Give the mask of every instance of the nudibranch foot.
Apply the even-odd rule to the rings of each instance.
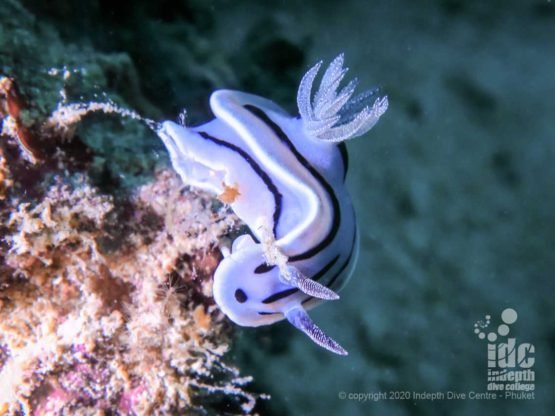
[[[330,337],[323,332],[311,319],[304,309],[301,307],[295,307],[284,313],[288,321],[294,326],[310,337],[315,343],[328,350],[339,355],[348,355],[348,352],[343,347]]]

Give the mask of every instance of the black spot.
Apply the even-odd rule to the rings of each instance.
[[[404,192],[398,196],[396,203],[397,203],[397,209],[400,215],[407,218],[413,218],[416,214],[416,209],[413,201],[411,197],[408,193]]]
[[[231,67],[243,68],[239,75],[239,83],[244,91],[256,91],[259,95],[270,98],[281,103],[286,103],[291,95],[295,96],[298,84],[298,75],[303,72],[305,64],[305,52],[308,48],[307,41],[303,40],[292,39],[291,33],[285,31],[282,24],[273,18],[260,20],[249,29],[240,48],[235,55],[231,57]],[[285,108],[294,111],[294,107],[289,108]]]
[[[491,160],[491,165],[499,181],[503,184],[508,187],[513,188],[517,187],[520,181],[520,178],[515,166],[513,159],[512,153],[504,150],[499,150],[492,155]]]
[[[283,38],[274,39],[264,44],[258,45],[255,55],[256,64],[266,71],[273,72],[275,76],[279,76],[283,71],[294,70],[300,67],[303,63],[304,55],[302,49],[288,40]]]
[[[466,6],[467,6],[463,0],[443,0],[439,2],[441,10],[446,14],[453,16],[463,14],[466,10]]]
[[[497,108],[497,102],[495,96],[488,91],[476,81],[464,75],[452,75],[446,79],[446,85],[459,99],[468,109],[481,116],[491,115]]]
[[[267,263],[263,263],[256,267],[254,271],[255,274],[262,274],[267,272],[271,270],[277,266],[273,265],[268,265]]]
[[[236,299],[239,303],[243,303],[247,301],[248,298],[244,291],[241,289],[237,289],[234,294]]]
[[[411,99],[405,103],[405,111],[409,117],[413,120],[417,121],[421,121],[423,117],[423,110],[421,104],[415,99]]]
[[[532,6],[532,12],[534,17],[545,19],[551,19],[555,17],[555,4],[550,2],[540,1]]]

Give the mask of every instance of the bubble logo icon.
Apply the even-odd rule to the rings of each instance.
[[[488,332],[487,336],[485,331],[489,326],[491,322],[491,315],[485,315],[485,321],[477,321],[474,325],[475,328],[474,331],[477,335],[479,339],[483,339],[487,337],[488,342],[495,342],[498,338],[498,336],[505,337],[509,334],[510,330],[509,326],[516,322],[518,315],[516,311],[511,308],[506,308],[501,314],[501,319],[503,323],[498,326],[496,332]]]
[[[534,390],[535,373],[533,369],[535,362],[535,346],[529,342],[518,343],[515,337],[509,337],[511,327],[518,319],[518,314],[515,309],[507,308],[501,312],[499,325],[493,330],[491,315],[486,315],[483,320],[477,321],[474,325],[474,332],[480,340],[487,340],[487,378],[488,382],[487,389],[491,391],[506,391],[509,397],[515,392],[522,391],[530,392]]]

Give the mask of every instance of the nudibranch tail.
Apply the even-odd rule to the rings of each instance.
[[[321,66],[322,60],[313,66],[304,76],[300,84],[297,97],[297,103],[304,129],[308,135],[326,141],[335,143],[363,135],[372,128],[387,109],[388,105],[387,96],[377,98],[370,106],[370,101],[375,97],[376,90],[368,91],[351,98],[358,83],[357,79],[352,80],[337,93],[338,88],[349,68],[343,68],[344,57],[341,53],[331,63],[324,73],[319,88],[312,99],[313,84]]]
[[[286,317],[290,323],[310,337],[315,343],[328,350],[339,355],[348,355],[348,352],[343,347],[330,337],[323,332],[311,319],[304,309],[301,307],[294,307],[285,313]]]

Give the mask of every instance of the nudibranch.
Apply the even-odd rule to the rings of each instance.
[[[219,195],[251,231],[235,239],[230,248],[222,247],[224,257],[215,272],[213,287],[214,299],[224,314],[237,324],[253,327],[270,324],[285,318],[321,346],[337,354],[346,355],[346,350],[314,324],[306,311],[324,300],[333,300],[351,276],[358,253],[358,235],[354,212],[345,184],[348,161],[344,141],[364,134],[373,127],[388,107],[387,97],[377,97],[377,90],[367,91],[352,98],[357,82],[356,78],[337,91],[348,69],[343,67],[343,54],[333,60],[322,76],[318,90],[313,94],[313,84],[323,62],[316,63],[303,77],[298,90],[297,101],[300,117],[293,117],[272,101],[258,96],[231,90],[217,90],[210,96],[210,106],[215,116],[212,121],[197,127],[166,121],[158,125],[157,132],[167,148],[174,168],[185,184]]]

